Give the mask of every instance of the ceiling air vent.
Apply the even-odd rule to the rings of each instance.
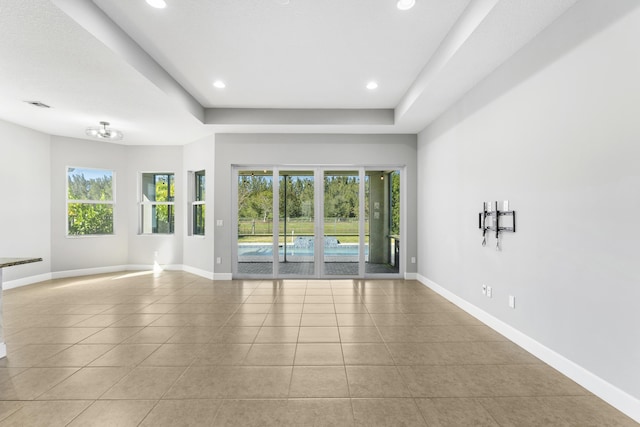
[[[52,107],[39,101],[24,101],[24,102],[36,107],[43,108],[50,108]]]

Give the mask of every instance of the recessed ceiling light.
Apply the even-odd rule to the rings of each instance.
[[[367,83],[366,88],[370,90],[373,90],[378,88],[378,86],[377,82],[373,81],[369,81],[371,82]]]
[[[412,8],[415,4],[415,0],[398,0],[397,4],[397,8],[400,10],[408,10]]]
[[[227,86],[226,85],[223,81],[219,80],[216,80],[213,84],[213,86],[219,89],[223,89]]]
[[[162,9],[167,7],[165,0],[146,0],[147,3],[151,6],[155,8]]]

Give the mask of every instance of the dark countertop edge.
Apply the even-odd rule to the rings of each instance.
[[[20,265],[38,262],[43,261],[43,259],[41,258],[4,258],[0,257],[0,268],[1,268]]]

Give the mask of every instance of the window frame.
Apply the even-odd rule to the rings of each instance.
[[[165,171],[166,172],[150,171],[143,171],[138,174],[138,235],[151,236],[161,235],[168,236],[175,235],[175,217],[176,211],[175,207],[176,191],[176,176],[175,172]],[[143,189],[144,177],[146,175],[152,175],[156,176],[163,175],[167,175],[169,180],[168,187],[168,194],[170,194],[171,181],[173,180],[174,190],[173,196],[171,201],[155,201],[145,200],[144,187]],[[170,232],[144,232],[143,211],[145,206],[153,209],[154,206],[169,206],[168,212],[171,212],[171,216],[173,220],[170,225]]]
[[[112,169],[96,167],[89,167],[71,166],[69,165],[65,167],[65,237],[74,239],[77,238],[86,238],[105,237],[116,236],[116,226],[115,222],[116,212],[116,171]],[[94,234],[70,234],[69,223],[69,204],[109,205],[112,205],[112,233]],[[111,172],[111,201],[94,200],[69,199],[69,169],[75,169],[99,171],[106,171]]]
[[[189,200],[188,207],[190,214],[189,213],[188,235],[196,237],[206,237],[206,219],[204,222],[202,232],[196,232],[197,221],[196,220],[196,210],[199,205],[206,209],[206,169],[188,172],[189,188]],[[200,188],[198,180],[199,177],[204,178],[204,195],[200,195],[198,189]]]

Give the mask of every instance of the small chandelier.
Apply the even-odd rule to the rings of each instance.
[[[123,140],[123,134],[121,131],[107,127],[111,123],[102,121],[100,123],[100,127],[90,127],[86,129],[86,135],[96,138],[114,141]]]

